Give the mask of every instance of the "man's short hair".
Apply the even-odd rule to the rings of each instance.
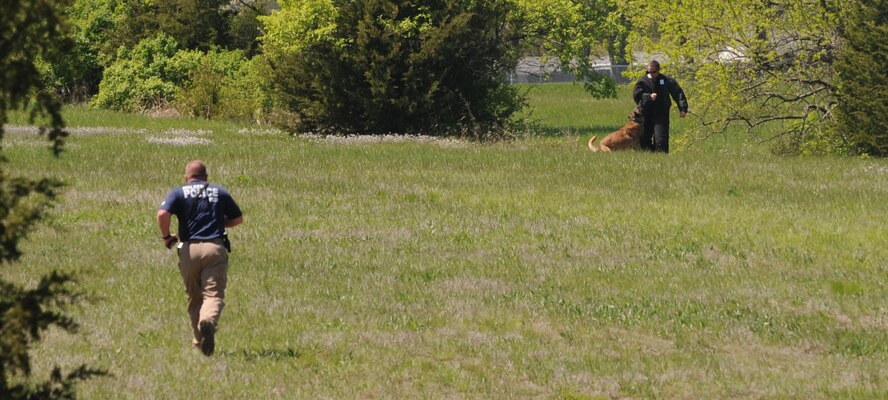
[[[198,178],[207,179],[207,173],[205,164],[200,160],[193,160],[186,165],[186,178]]]
[[[650,67],[654,67],[658,72],[660,69],[660,64],[658,61],[654,60],[651,60],[648,65]]]

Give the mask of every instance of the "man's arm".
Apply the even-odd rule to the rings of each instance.
[[[165,238],[166,237],[170,236],[170,227],[172,214],[166,210],[160,209],[162,210],[158,210],[156,217],[161,232],[161,236]]]
[[[170,229],[171,219],[172,214],[166,210],[160,209],[157,213],[156,217],[161,233],[162,239],[166,248],[170,248],[178,242],[178,237],[170,233]]]
[[[224,216],[223,227],[228,228],[235,227],[243,222],[243,217],[240,208],[227,190],[221,188],[219,199],[224,210],[223,214]]]
[[[231,219],[226,218],[224,224],[225,228],[229,228],[234,227],[242,223],[243,221],[243,216],[239,216],[239,217]]]
[[[688,103],[685,95],[683,90],[677,82],[673,78],[671,86],[670,84],[670,94],[674,100],[678,105],[681,117],[684,118],[688,110]]]

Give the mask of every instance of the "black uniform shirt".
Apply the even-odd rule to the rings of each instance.
[[[661,74],[655,79],[651,79],[646,73],[636,83],[633,93],[633,98],[636,103],[642,106],[645,116],[658,117],[668,117],[671,106],[670,96],[674,99],[677,104],[680,111],[685,112],[688,110],[688,103],[683,91],[677,82],[672,78],[666,75]],[[657,101],[650,102],[650,93],[657,93]]]

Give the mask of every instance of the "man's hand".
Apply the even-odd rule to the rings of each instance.
[[[178,237],[175,235],[171,234],[161,239],[165,240],[164,241],[164,244],[167,249],[171,249],[172,247],[178,243]]]
[[[655,101],[657,97],[657,93],[655,92],[653,93],[651,93],[650,98],[651,101]]]
[[[685,118],[687,113],[686,111],[680,111],[680,116],[681,118]]]

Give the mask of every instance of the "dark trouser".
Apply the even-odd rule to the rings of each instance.
[[[669,151],[669,117],[667,113],[665,116],[645,116],[642,134],[640,138],[640,146],[642,150],[654,151],[668,153]]]

